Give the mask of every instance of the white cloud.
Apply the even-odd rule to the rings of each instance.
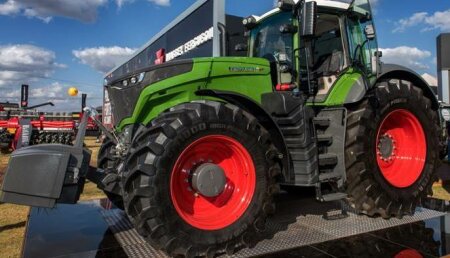
[[[0,15],[11,15],[16,14],[20,12],[20,8],[18,4],[14,1],[9,0],[2,4],[0,4]]]
[[[426,50],[422,50],[415,47],[404,46],[400,46],[395,48],[385,48],[380,49],[383,53],[382,61],[386,63],[390,63],[403,65],[410,68],[417,70],[425,70],[430,67],[425,63],[429,62],[426,60],[432,56],[431,52]]]
[[[78,111],[81,107],[81,101],[80,96],[76,98],[67,96],[67,90],[69,85],[58,83],[60,82],[55,82],[48,85],[41,86],[36,88],[30,86],[29,98],[30,106],[36,105],[42,103],[48,102],[49,101],[54,103],[56,107],[43,107],[38,110],[42,111],[64,112],[73,111]],[[0,94],[1,96],[0,101],[18,102],[20,98],[21,93],[20,86],[16,86],[13,90],[0,90]],[[92,99],[90,102],[93,103]]]
[[[150,2],[155,4],[159,6],[166,6],[166,7],[171,5],[171,4],[170,0],[147,0]]]
[[[94,22],[97,17],[97,9],[101,6],[107,4],[108,0],[84,0],[80,1],[68,0],[38,0],[40,1],[32,0],[6,0],[6,2],[0,4],[0,15],[15,15],[20,14],[30,18],[37,18],[42,20],[45,22],[50,22],[53,16],[58,16],[65,17],[87,22]]]
[[[88,48],[80,50],[76,50],[72,51],[72,52],[76,58],[80,59],[81,63],[88,65],[100,72],[105,73],[123,62],[133,54],[137,49],[126,48],[128,47],[123,48],[123,47],[114,46],[112,47],[104,47]]]
[[[445,11],[438,11],[430,15],[429,13],[425,12],[414,13],[411,17],[399,20],[396,24],[397,27],[392,32],[404,32],[408,28],[421,25],[425,27],[421,31],[425,31],[437,29],[443,32],[450,31],[450,9]]]
[[[32,45],[0,45],[0,87],[12,87],[19,84],[35,81],[39,78],[44,78],[48,77],[53,73],[55,69],[65,67],[65,65],[59,64],[56,61],[56,57],[54,52],[49,50]]]
[[[65,98],[63,91],[63,87],[60,83],[56,82],[48,86],[46,86],[38,88],[31,88],[29,93],[29,97],[30,99],[35,98],[43,98],[48,100],[55,99],[61,99]],[[20,88],[16,90],[10,91],[4,95],[4,97],[9,98],[20,98],[21,93]]]
[[[120,8],[125,4],[129,3],[133,3],[135,1],[133,0],[115,0],[116,3],[119,8]]]
[[[429,13],[423,12],[419,12],[421,13],[416,13],[411,16],[411,17],[404,19],[399,20],[397,23],[397,28],[394,29],[393,32],[402,32],[407,28],[418,25],[424,21],[428,14]]]
[[[154,4],[158,6],[163,6],[167,7],[171,5],[171,0],[146,0],[149,2]],[[115,0],[116,3],[119,8],[126,4],[135,2],[135,0]]]
[[[445,30],[446,32],[450,31],[450,9],[442,12],[436,12],[432,15],[428,17],[427,17],[425,21],[427,25],[429,25],[428,29],[438,29],[444,32]]]
[[[70,18],[86,22],[94,22],[97,18],[97,12],[99,8],[108,4],[109,0],[30,0],[7,0],[0,4],[0,15],[21,15],[30,18],[36,18],[48,23],[56,16]],[[158,6],[164,6],[166,7],[171,5],[171,0],[146,0]],[[135,2],[135,0],[114,0],[119,9],[126,4]]]

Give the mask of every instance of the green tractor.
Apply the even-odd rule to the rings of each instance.
[[[232,253],[242,246],[253,246],[264,231],[267,217],[275,212],[274,196],[281,187],[315,187],[318,202],[345,200],[360,213],[387,218],[413,214],[418,203],[430,193],[439,161],[439,105],[431,89],[415,72],[403,67],[381,63],[369,0],[339,1],[306,1],[280,0],[277,8],[260,17],[251,16],[243,20],[249,42],[237,46],[238,50],[247,51],[249,57],[198,58],[172,61],[128,74],[106,84],[115,122],[115,132],[103,143],[98,160],[98,170],[94,179],[116,205],[124,210],[140,234],[152,245],[174,256],[213,256],[218,252]],[[4,188],[4,201],[24,203],[23,199]],[[88,154],[75,153],[78,160],[71,167],[81,167]],[[83,169],[72,169],[66,174],[84,176]],[[14,155],[7,172],[14,172]]]

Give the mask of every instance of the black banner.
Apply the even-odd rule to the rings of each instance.
[[[198,57],[209,57],[213,56],[214,19],[214,0],[209,0],[198,8],[194,10],[187,16],[181,19],[172,27],[166,31],[159,37],[154,40],[134,57],[113,71],[106,77],[106,82],[111,83],[120,77],[138,70],[168,61]]]
[[[82,94],[82,101],[81,112],[83,112],[85,107],[86,107],[87,95],[88,94]]]
[[[21,90],[21,101],[20,106],[23,108],[29,107],[28,106],[29,85],[24,85],[26,84],[22,85]]]
[[[437,39],[437,59],[438,69],[439,71],[444,70],[450,70],[450,33],[445,33],[440,35],[439,35]]]

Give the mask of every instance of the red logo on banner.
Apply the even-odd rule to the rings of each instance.
[[[163,48],[159,50],[156,53],[156,59],[154,63],[155,65],[165,63],[166,59],[165,49]]]

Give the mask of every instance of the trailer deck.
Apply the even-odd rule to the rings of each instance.
[[[388,220],[355,214],[352,209],[339,202],[326,204],[318,203],[310,196],[304,197],[304,192],[297,195],[281,194],[278,198],[278,212],[268,223],[265,239],[251,249],[242,249],[231,257],[334,257],[338,256],[355,257],[376,257],[381,255],[391,257],[403,252],[415,252],[423,257],[438,257],[450,253],[450,216],[445,214],[449,209],[448,202],[432,199],[428,199],[424,204],[424,208],[418,208],[415,216],[406,216],[402,219],[395,218]],[[23,257],[167,257],[164,253],[151,247],[140,237],[122,211],[114,208],[108,200],[96,200],[98,201],[83,202],[77,205],[61,205],[51,210],[31,209],[23,251]],[[341,206],[347,211],[348,216],[340,219],[325,219],[323,214],[335,215],[340,213]]]

